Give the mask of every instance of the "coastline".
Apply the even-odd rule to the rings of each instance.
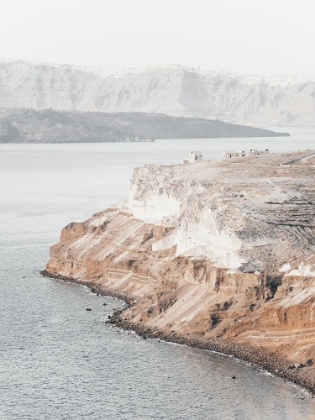
[[[85,286],[89,288],[94,293],[108,297],[112,297],[120,299],[124,301],[126,306],[119,310],[114,310],[113,314],[107,322],[125,330],[134,330],[142,339],[153,338],[188,346],[194,348],[212,351],[236,358],[244,362],[250,363],[286,381],[289,381],[315,395],[315,381],[307,373],[303,372],[303,367],[296,367],[288,360],[280,357],[264,348],[255,347],[245,344],[239,344],[230,340],[214,339],[210,339],[204,340],[187,335],[172,333],[167,333],[160,329],[147,327],[138,323],[133,323],[123,318],[124,311],[136,304],[136,300],[131,298],[126,294],[113,292],[106,290],[99,285],[86,281],[80,281],[70,277],[53,274],[46,270],[42,270],[40,274],[45,277],[61,280]]]

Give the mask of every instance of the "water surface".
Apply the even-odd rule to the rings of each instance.
[[[144,340],[131,332],[125,332],[105,324],[106,319],[113,309],[123,304],[117,300],[93,295],[85,287],[41,277],[39,273],[47,261],[49,246],[58,241],[61,228],[71,221],[81,221],[127,196],[129,181],[133,167],[148,163],[171,164],[180,162],[192,150],[202,150],[206,159],[219,159],[225,149],[269,148],[273,151],[314,148],[315,129],[294,129],[292,138],[257,139],[165,140],[149,143],[30,145],[18,144],[0,145],[0,411],[0,419],[243,419],[315,419],[315,401],[308,393],[295,386],[228,357],[155,340]]]

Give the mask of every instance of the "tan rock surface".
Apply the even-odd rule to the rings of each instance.
[[[129,200],[94,216],[84,223],[71,223],[63,229],[60,242],[51,248],[51,256],[46,268],[50,275],[66,277],[99,285],[106,292],[126,295],[137,302],[127,308],[122,315],[128,322],[200,339],[218,338],[270,350],[278,356],[287,358],[293,363],[312,364],[315,360],[315,204],[314,183],[315,169],[313,159],[306,159],[293,165],[279,166],[284,162],[309,153],[305,152],[276,154],[168,167],[160,166],[147,166],[135,169],[131,183]],[[304,367],[305,374],[315,378],[314,367]]]

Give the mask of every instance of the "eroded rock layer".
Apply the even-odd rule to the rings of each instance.
[[[130,324],[143,326],[170,334],[178,334],[200,340],[220,339],[263,349],[302,367],[310,378],[315,377],[313,365],[315,361],[315,240],[314,183],[315,169],[313,156],[294,161],[308,152],[276,154],[231,159],[219,162],[205,162],[187,165],[165,166],[148,166],[134,169],[128,200],[101,213],[82,223],[71,223],[62,230],[60,242],[51,248],[51,255],[45,271],[51,276],[62,276],[96,285],[106,292],[127,296],[134,301],[120,316]],[[281,164],[293,160],[293,164]]]

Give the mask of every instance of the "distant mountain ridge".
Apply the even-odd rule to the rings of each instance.
[[[1,109],[0,114],[0,143],[54,143],[77,142],[114,142],[153,141],[154,139],[169,138],[209,138],[232,137],[273,137],[287,135],[284,133],[277,133],[267,130],[204,119],[174,117],[160,114],[138,113],[111,113],[64,111],[58,111],[50,109],[41,110],[25,109]]]
[[[100,112],[135,112],[158,113],[181,117],[191,117],[217,119],[227,122],[257,126],[315,126],[315,76],[264,76],[242,75],[223,72],[208,71],[175,65],[163,66],[152,66],[136,69],[116,69],[97,67],[85,67],[66,65],[58,65],[9,60],[1,60],[0,65],[0,108],[30,108],[39,110],[49,108],[60,110]]]

